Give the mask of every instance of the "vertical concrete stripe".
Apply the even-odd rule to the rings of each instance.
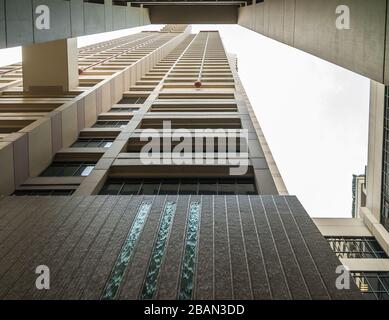
[[[85,101],[86,100],[82,99],[78,101],[77,106],[77,113],[78,127],[78,131],[80,131],[84,129],[85,127]]]
[[[215,299],[219,300],[224,299],[233,299],[233,293],[231,267],[228,238],[227,219],[226,215],[225,200],[223,196],[215,196],[214,217],[214,233],[215,237],[214,242],[214,254],[215,276]]]
[[[157,299],[176,299],[179,282],[185,235],[185,231],[187,216],[186,211],[187,213],[189,202],[189,196],[179,196],[177,200],[177,212],[174,217],[172,228],[166,253],[161,270],[156,296]]]
[[[29,174],[29,161],[28,138],[28,134],[24,134],[13,143],[14,153],[14,159],[15,181],[15,185],[17,186],[21,184],[28,178]]]
[[[52,154],[55,155],[62,147],[62,113],[58,113],[51,117],[51,124],[52,144]]]

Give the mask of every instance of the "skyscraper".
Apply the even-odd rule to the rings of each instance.
[[[362,299],[353,281],[347,290],[336,285],[341,263],[295,196],[288,194],[255,115],[238,76],[236,56],[226,54],[219,32],[209,31],[191,34],[189,25],[166,25],[161,31],[141,33],[81,48],[78,55],[78,71],[68,67],[66,81],[53,73],[51,82],[41,81],[40,72],[50,74],[50,70],[36,70],[28,58],[23,61],[23,77],[18,63],[2,69],[2,95],[0,99],[0,161],[2,170],[0,208],[1,239],[0,270],[0,298],[69,299]],[[38,48],[24,48],[24,56],[36,61],[60,44],[47,43]],[[35,270],[43,267],[50,270],[50,290],[38,290]],[[74,52],[74,43],[59,41],[68,47],[66,62]]]

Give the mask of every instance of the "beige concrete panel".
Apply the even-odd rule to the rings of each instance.
[[[268,0],[264,2],[239,9],[239,24],[275,39],[294,46],[297,48],[382,83],[384,79],[389,64],[384,64],[386,41],[386,0],[348,0],[344,1],[336,0],[284,0],[284,5],[278,0]],[[336,8],[340,5],[347,5],[350,9],[351,26],[349,30],[338,30],[336,26],[337,13]],[[263,15],[264,26],[263,30],[257,26],[257,22],[252,26],[252,21],[260,21]],[[388,57],[389,51],[386,50],[386,58]],[[256,19],[251,16],[254,11]],[[258,8],[263,7],[263,12]],[[281,29],[283,34],[281,38]]]
[[[256,183],[258,190],[261,195],[278,195],[279,193],[274,182],[274,181],[273,177],[269,169],[257,169],[259,170],[254,170],[255,172]]]
[[[248,7],[246,6],[244,7],[240,7],[238,10],[238,24],[247,28],[250,29],[248,21],[249,21],[249,14]]]
[[[116,103],[115,98],[115,83],[114,79],[110,79],[109,83],[110,85],[110,91],[111,105]]]
[[[78,127],[78,131],[80,131],[85,128],[85,101],[86,100],[82,99],[77,102],[77,115]]]
[[[254,8],[254,12],[252,14],[254,22],[254,26],[253,29],[257,32],[261,33],[262,35],[264,32],[264,4],[262,3],[258,3],[260,4],[256,4]]]
[[[29,91],[33,91],[37,90],[42,91],[52,90],[61,91],[68,91],[74,89],[78,86],[78,57],[77,40],[74,38],[66,39],[47,42],[23,46],[22,50],[23,60],[23,82],[24,90]]]
[[[37,176],[45,169],[49,166],[52,160],[52,144],[51,123],[50,119],[44,118],[35,122],[30,126],[26,127],[23,131],[28,133],[29,159],[29,175],[32,177]]]
[[[283,42],[284,40],[284,0],[274,0],[270,1],[265,1],[265,7],[267,7],[268,21],[268,36],[276,40]]]
[[[54,154],[62,148],[62,113],[57,111],[53,113],[52,113],[50,118],[51,120],[51,127],[52,147],[52,154]]]
[[[127,143],[127,141],[118,141],[118,140],[113,143],[113,144],[105,154],[104,153],[103,159],[108,158],[116,158],[121,151],[126,147]]]
[[[295,21],[295,10],[296,0],[284,0],[284,17],[283,24],[284,22],[283,38],[283,42],[291,46],[295,45],[294,44]]]
[[[79,185],[86,178],[84,177],[33,177],[24,181],[23,185],[33,185],[37,186],[42,185]]]
[[[385,86],[372,80],[371,80],[370,91],[369,125],[368,160],[366,186],[367,199],[366,200],[366,205],[378,220],[380,216],[381,200],[382,161],[383,136],[384,118],[385,90]]]
[[[266,1],[263,3],[264,9],[264,25],[263,34],[266,36],[270,35],[269,34],[269,27],[270,23],[269,18],[270,20],[269,12],[270,7],[268,1]]]
[[[98,88],[97,88],[95,92],[96,96],[96,114],[98,115],[102,113],[103,112],[102,107],[102,88],[100,87]]]
[[[97,170],[109,170],[114,161],[114,158],[102,158],[104,159],[100,159],[95,168]]]
[[[388,272],[389,270],[389,259],[340,259],[341,263],[346,266],[349,270],[350,271],[373,272]]]
[[[101,88],[102,92],[102,111],[104,112],[108,111],[111,107],[112,106],[111,101],[111,96],[110,85],[109,83],[105,83]]]
[[[137,77],[136,74],[136,65],[138,64],[133,65],[129,70],[130,74],[130,82],[129,87],[134,85],[136,82]]]
[[[14,173],[15,186],[17,186],[27,179],[29,175],[29,170],[28,147],[28,134],[19,132],[13,134],[8,137],[9,142],[13,142],[13,147],[14,169]],[[12,136],[12,138],[9,137]]]
[[[369,229],[386,253],[389,255],[389,234],[388,232],[379,221],[372,213],[369,209],[370,208],[362,207],[360,213],[361,211],[361,218],[363,218],[365,224]]]
[[[67,47],[68,51],[67,52],[68,80],[69,86],[69,90],[76,88],[79,84],[78,63],[78,55],[77,38],[70,38],[68,39],[67,40]]]
[[[96,92],[93,91],[85,97],[85,103],[84,107],[85,115],[85,127],[90,127],[95,123],[97,119],[96,108]]]
[[[373,235],[363,222],[363,219],[343,218],[316,218],[312,219],[324,237],[325,236],[341,236],[348,237],[346,236],[364,237],[368,237]]]
[[[150,17],[149,10],[148,8],[143,8],[143,13],[144,17],[143,24],[144,25],[152,24],[151,23]]]
[[[124,79],[124,89],[125,91],[129,90],[130,86],[130,69],[129,69],[125,71],[123,75]]]
[[[85,195],[98,194],[99,191],[103,185],[108,175],[108,171],[106,170],[98,170],[94,169],[89,176],[84,179],[79,188],[75,191],[74,195]]]
[[[380,82],[383,82],[384,53],[385,33],[386,11],[386,0],[350,0],[346,1],[332,0],[320,1],[322,0],[296,0],[295,35],[295,46],[300,49],[363,75]],[[351,27],[349,30],[338,30],[335,23],[337,16],[335,13],[336,7],[341,4],[348,5],[350,9]]]
[[[313,220],[317,226],[344,226],[357,227],[364,226],[364,223],[362,218],[314,218]]]
[[[1,170],[0,189],[0,195],[8,195],[12,193],[15,188],[14,173],[13,145],[9,142],[0,142],[0,166]]]
[[[79,131],[78,130],[78,120],[77,103],[74,103],[62,111],[62,144],[65,148],[69,146],[77,139]]]
[[[121,100],[123,95],[124,91],[126,91],[124,88],[124,80],[123,73],[118,76],[114,78],[115,85],[114,88],[115,88],[114,95],[114,103],[116,103]]]

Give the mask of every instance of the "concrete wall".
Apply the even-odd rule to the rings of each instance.
[[[156,288],[153,300],[179,299],[180,281],[183,275],[182,267],[184,263],[188,220],[191,206],[197,204],[201,213],[195,235],[196,259],[192,282],[193,290],[189,291],[191,299],[241,300],[250,299],[301,300],[362,299],[362,295],[352,283],[350,290],[337,290],[336,283],[339,261],[296,198],[276,196],[179,196],[136,196],[6,197],[0,198],[0,224],[9,227],[2,231],[2,246],[4,253],[1,262],[4,276],[0,278],[0,296],[5,299],[101,299],[104,289],[112,279],[112,271],[125,243],[129,230],[141,205],[147,201],[150,206],[132,253],[122,275],[116,278],[119,286],[115,299],[139,299],[142,294],[155,246],[159,225],[163,217],[165,204],[173,202],[172,217],[168,224],[169,231],[166,238],[166,245],[157,274]],[[46,264],[55,275],[49,290],[37,290],[35,286],[36,274],[31,271],[41,264]],[[65,253],[71,243],[73,252],[69,259]]]
[[[11,47],[27,44],[44,42],[54,40],[74,37],[91,34],[116,30],[139,26],[150,23],[148,9],[128,6],[118,6],[112,5],[112,0],[106,0],[104,4],[88,3],[81,0],[52,0],[48,1],[44,0],[0,0],[0,48]],[[35,21],[41,15],[34,13],[38,5],[48,5],[50,12],[50,30],[39,30],[36,26]]]
[[[325,0],[265,0],[264,2],[249,6],[240,8],[239,13],[238,24],[276,40],[295,47],[382,83],[389,83],[389,75],[385,61],[389,57],[385,56],[385,47],[389,45],[386,40],[386,32],[387,0]],[[335,9],[340,5],[347,5],[350,9],[350,30],[338,30],[336,26],[336,20],[338,16]]]
[[[150,6],[150,19],[152,24],[189,24],[193,23],[231,24],[237,23],[238,14],[236,6],[216,6],[208,5],[204,6],[190,5],[186,6],[182,5],[172,6],[154,6]]]
[[[128,90],[132,86],[143,76],[150,70],[171,51],[185,38],[189,35],[186,31],[185,33],[177,34],[177,36],[164,45],[135,63],[125,72],[121,73],[115,77],[108,83],[102,83],[95,92],[95,94],[103,96],[97,100],[103,102],[99,109],[103,112],[108,110],[110,106],[118,102],[123,96],[123,92]],[[95,194],[101,188],[100,184],[104,182],[104,179],[108,173],[109,166],[101,166],[102,163],[112,163],[121,151],[127,142],[128,137],[122,141],[118,142],[109,149],[98,163],[90,175],[84,179],[82,183],[77,190],[75,194],[80,195],[86,195]],[[97,115],[92,109],[89,114],[85,113],[86,118],[87,117],[93,116],[96,121]],[[110,100],[106,98],[108,91],[110,94]],[[63,145],[64,149],[70,145]]]
[[[313,220],[323,236],[335,237],[339,236],[346,237],[371,237],[372,234],[365,224],[363,219],[339,218],[315,218]]]
[[[78,86],[78,59],[77,38],[71,38],[69,39],[55,40],[33,45],[26,45],[22,47],[23,81],[23,86],[25,91],[32,91],[36,90],[41,92],[47,90],[68,91],[75,90]]]
[[[49,166],[58,150],[69,147],[78,137],[80,130],[92,125],[96,120],[98,114],[109,109],[113,104],[117,103],[128,89],[176,46],[188,34],[180,33],[168,42],[125,69],[106,79],[48,114],[43,118],[34,122],[16,133],[10,134],[0,141],[0,173],[2,177],[0,185],[0,195],[7,195],[13,192],[16,187],[30,178],[36,177]],[[102,170],[94,170],[95,175],[101,174]],[[88,180],[84,186],[88,189]],[[91,175],[89,179],[97,178]]]
[[[374,81],[371,81],[370,96],[369,121],[369,132],[368,155],[368,161],[366,183],[366,192],[367,194],[366,205],[376,218],[380,221],[381,199],[382,167],[383,157],[383,134],[384,122],[385,86]]]

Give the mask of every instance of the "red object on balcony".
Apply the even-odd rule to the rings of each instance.
[[[194,85],[196,88],[200,88],[202,86],[202,82],[198,80],[198,81],[195,82]]]

